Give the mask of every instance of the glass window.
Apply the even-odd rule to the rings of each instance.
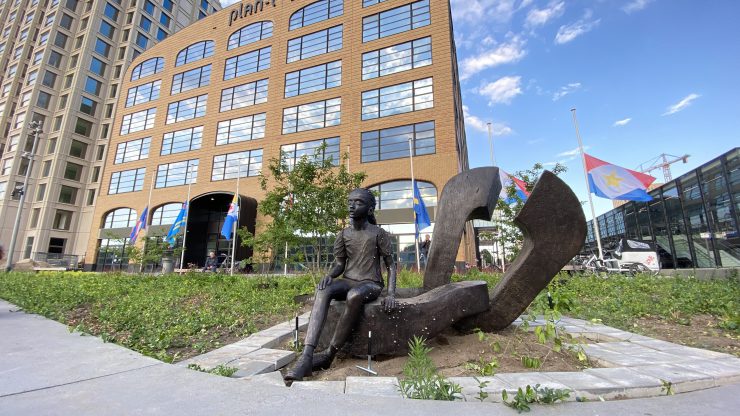
[[[390,209],[413,208],[413,188],[411,180],[403,180],[384,183],[369,188],[376,196],[377,209]],[[437,205],[437,191],[435,186],[428,182],[420,181],[416,181],[418,187],[421,195],[427,207]]]
[[[282,133],[285,134],[339,125],[341,121],[341,98],[337,98],[328,100],[315,102],[294,107],[286,108],[283,111]]]
[[[11,158],[7,158],[9,159],[4,159],[2,162],[2,169],[0,170],[0,174],[3,175],[8,175],[12,173],[13,159]]]
[[[149,0],[145,0],[144,5],[144,9],[149,15],[154,16],[154,12],[155,8],[154,4],[150,1]]]
[[[342,64],[341,60],[319,65],[288,73],[285,76],[285,96],[286,98],[341,86]]]
[[[328,138],[299,143],[289,144],[281,146],[281,153],[282,161],[288,165],[289,169],[292,169],[296,162],[304,157],[311,162],[322,162],[326,160],[330,160],[334,166],[338,166],[340,161],[340,141],[339,137]]]
[[[211,72],[211,64],[180,73],[174,75],[171,90],[172,95],[194,89],[209,85]]]
[[[214,41],[202,41],[191,45],[179,52],[177,56],[175,66],[178,66],[194,62],[212,56],[214,52]]]
[[[51,52],[50,50],[48,61],[47,59],[48,64],[56,68],[58,68],[61,66],[62,56],[61,54],[57,52],[52,50]]]
[[[135,210],[128,208],[119,208],[110,212],[104,217],[103,224],[103,229],[124,228],[130,228],[134,226],[138,220],[138,216]]]
[[[112,40],[115,34],[115,29],[111,24],[104,20],[101,20],[100,29],[99,28],[99,33],[106,37]]]
[[[412,41],[365,53],[362,56],[362,79],[365,80],[388,75],[424,66],[431,65],[432,61],[431,54],[431,37],[426,37]]]
[[[288,40],[287,62],[289,63],[342,49],[342,41],[343,29],[342,24],[334,27],[316,32],[292,39]]]
[[[4,198],[7,188],[7,181],[3,182],[0,182],[0,198]]]
[[[71,27],[73,22],[73,18],[65,13],[63,13],[61,18],[60,21],[60,26],[68,30],[71,30]]]
[[[168,35],[166,31],[161,28],[158,28],[157,31],[156,37],[158,41],[161,41],[167,38]]]
[[[220,109],[221,112],[250,106],[266,102],[268,93],[268,79],[264,79],[257,81],[228,88],[222,90]]]
[[[266,113],[252,115],[238,118],[219,122],[217,130],[216,145],[222,145],[239,142],[260,139],[264,137],[265,129]]]
[[[88,97],[82,96],[80,106],[80,111],[94,117],[98,103]]]
[[[43,91],[40,91],[37,97],[37,106],[42,107],[40,108],[48,109],[50,104],[51,96],[50,94]]]
[[[92,122],[78,117],[76,121],[75,128],[74,132],[81,135],[86,137],[90,137],[92,132],[93,124]]]
[[[212,181],[218,181],[222,180],[233,179],[237,177],[249,177],[258,176],[262,167],[262,149],[254,149],[256,150],[245,151],[215,156],[213,162],[212,177]]]
[[[183,207],[183,203],[172,203],[159,207],[154,210],[152,216],[151,225],[167,225],[174,224],[180,211]]]
[[[55,35],[54,45],[62,49],[65,49],[67,44],[68,36],[60,32],[57,32],[56,37]]]
[[[102,77],[104,76],[106,67],[106,64],[101,61],[98,59],[93,57],[91,60],[90,67],[90,71]]]
[[[132,81],[161,72],[164,67],[164,58],[160,57],[157,57],[146,60],[140,64],[136,65],[132,71],[131,80]]]
[[[363,18],[363,42],[367,42],[422,27],[430,24],[430,11],[429,0],[421,0],[369,16]]]
[[[390,116],[398,114],[426,109],[433,107],[433,87],[432,78],[424,79],[386,87],[375,90],[366,91],[362,93],[362,120],[366,120]]]
[[[736,218],[733,212],[733,197],[728,191],[727,175],[720,159],[703,166],[701,170],[702,188],[711,226],[711,231],[716,253],[717,266],[727,267],[740,265],[740,249],[732,242],[737,234]]]
[[[151,141],[151,137],[145,137],[147,138],[138,139],[120,143],[117,146],[114,160],[114,164],[124,163],[148,158]]]
[[[64,178],[69,180],[80,181],[81,175],[82,177],[83,166],[81,165],[70,162],[67,162],[65,167]]]
[[[363,132],[361,136],[361,159],[363,163],[400,158],[404,158],[409,156],[409,139],[413,140],[414,155],[419,155],[434,154],[436,150],[435,135],[435,127],[433,121],[371,131]]]
[[[71,156],[83,159],[85,159],[88,146],[86,143],[73,139],[71,143],[69,154]]]
[[[122,135],[153,128],[156,116],[156,108],[151,108],[151,109],[139,111],[131,114],[124,115],[123,117],[120,134]]]
[[[226,59],[223,79],[227,80],[252,73],[268,69],[270,68],[271,51],[271,47],[266,47],[258,50],[249,52]]]
[[[71,204],[75,204],[78,192],[78,188],[70,187],[71,186],[61,185],[58,201],[60,203]]]
[[[171,0],[163,0],[163,8],[171,12],[173,11],[173,1]]]
[[[162,188],[185,185],[197,182],[197,176],[199,160],[197,159],[190,160],[166,164],[159,165],[157,170],[155,188]]]
[[[57,78],[57,74],[47,70],[46,72],[45,70],[44,76],[42,82],[43,85],[53,89],[55,87],[55,83]]]
[[[146,31],[147,33],[151,29],[152,21],[142,15],[140,18],[140,27]]]
[[[115,22],[117,22],[120,13],[118,9],[111,4],[110,3],[106,3],[106,5],[104,9],[104,15],[110,19]]]
[[[289,30],[293,30],[335,17],[343,15],[343,0],[320,0],[300,9],[293,14],[290,19]]]
[[[99,38],[96,38],[95,48],[95,52],[107,58],[108,58],[111,50],[111,45],[105,42]]]
[[[248,25],[236,31],[229,37],[228,42],[227,50],[235,49],[235,48],[247,45],[272,36],[273,24],[271,21],[260,21]]]
[[[197,126],[199,127],[190,128],[173,132],[164,133],[161,151],[160,155],[166,155],[201,149],[203,126]]]
[[[99,96],[100,96],[100,92],[102,87],[102,82],[99,81],[93,78],[88,76],[86,80],[85,89],[86,92]]]
[[[50,34],[50,32],[44,32],[46,33],[42,33],[39,37],[38,45],[41,46],[47,45]],[[17,57],[18,56],[14,57],[17,58]]]
[[[74,212],[69,211],[56,209],[55,216],[52,225],[52,229],[61,230],[68,230],[70,229],[73,213]]]
[[[139,32],[137,32],[136,44],[143,49],[146,49],[148,44],[148,37]]]
[[[125,107],[129,107],[158,99],[160,95],[161,80],[157,80],[152,82],[133,87],[128,89]]]
[[[108,194],[117,194],[138,191],[142,191],[144,179],[146,171],[146,168],[138,168],[140,169],[135,169],[117,172],[112,172],[109,187]]]
[[[169,124],[195,118],[202,117],[205,115],[206,111],[208,94],[203,95],[171,103],[168,106],[167,118],[165,124]]]

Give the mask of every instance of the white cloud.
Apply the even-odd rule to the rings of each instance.
[[[662,114],[664,116],[673,114],[683,110],[687,107],[696,99],[700,97],[700,95],[693,93],[691,93],[677,103],[669,106],[666,112]]]
[[[575,83],[569,83],[568,85],[560,87],[558,91],[554,93],[552,97],[553,101],[557,101],[567,95],[572,93],[581,88],[581,83],[577,82]]]
[[[488,133],[488,127],[487,123],[478,117],[469,113],[469,108],[465,105],[463,106],[464,114],[464,118],[466,126],[469,126],[476,130],[484,133]],[[513,130],[507,125],[503,123],[493,122],[491,127],[493,136],[504,136],[512,134]]]
[[[600,19],[591,20],[592,14],[591,10],[587,10],[583,18],[569,25],[560,26],[555,38],[555,44],[565,44],[590,31],[600,23]]]
[[[241,0],[220,0],[220,1],[222,8],[224,8],[234,4],[240,1]]]
[[[624,126],[628,124],[632,119],[630,118],[624,118],[626,119],[619,120],[614,122],[613,126],[615,127]]]
[[[529,11],[526,18],[525,23],[526,26],[531,27],[541,26],[553,19],[560,17],[564,13],[565,7],[564,0],[559,2],[550,2],[545,8],[541,9],[534,8]]]
[[[505,23],[510,21],[516,12],[531,4],[531,0],[451,0],[451,6],[453,18],[456,22],[462,20],[471,23],[485,23],[489,21],[494,21],[500,23]]]
[[[580,148],[576,147],[576,148],[556,154],[558,155],[555,156],[560,157],[564,157],[569,158],[576,157],[580,155]],[[590,148],[589,147],[589,146],[584,146],[584,151]]]
[[[477,90],[478,94],[487,97],[489,101],[489,105],[497,104],[498,103],[509,104],[513,98],[522,93],[520,76],[506,76],[487,84]]]
[[[639,11],[645,8],[648,4],[652,2],[654,0],[633,0],[622,8],[622,9],[625,13],[630,14],[633,12]]]
[[[487,50],[477,55],[463,59],[461,63],[461,79],[464,80],[486,69],[504,64],[518,62],[527,54],[526,50],[524,49],[525,41],[516,35],[509,41]]]

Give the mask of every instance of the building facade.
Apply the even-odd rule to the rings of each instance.
[[[738,234],[740,205],[740,147],[728,152],[679,177],[649,192],[654,200],[647,202],[629,202],[597,217],[603,247],[607,248],[623,237],[654,242],[658,247],[662,268],[695,268],[740,267],[740,238]],[[596,252],[596,243],[593,231],[593,221],[589,221],[586,249]]]
[[[149,236],[165,235],[187,196],[192,181],[185,262],[202,264],[209,250],[227,252],[230,243],[218,234],[238,182],[242,216],[240,226],[253,227],[262,220],[256,210],[263,195],[256,176],[269,159],[284,157],[290,163],[303,155],[314,156],[315,149],[325,146],[322,156],[340,164],[341,154],[348,154],[349,170],[367,172],[366,186],[378,191],[378,221],[395,235],[394,245],[400,262],[408,264],[414,256],[414,239],[409,142],[413,147],[415,176],[433,219],[438,194],[449,178],[468,168],[462,108],[449,2],[430,0],[323,0],[317,1],[260,0],[238,3],[198,22],[141,54],[124,75],[121,92],[128,98],[119,100],[99,197],[95,208],[93,233],[88,242],[86,263],[98,270],[109,270],[127,262],[124,255],[129,233],[145,207],[149,206]],[[469,244],[461,244],[458,260],[474,252]],[[147,92],[157,87],[161,93],[154,98]]]
[[[108,150],[122,78],[132,60],[145,50],[174,33],[221,8],[218,0],[0,0],[0,20],[3,24],[0,36],[0,175],[0,245],[8,248],[18,205],[18,191],[22,186],[30,158],[34,158],[16,245],[14,260],[32,258],[37,260],[68,259],[73,263],[85,254],[105,158]],[[43,124],[35,155],[30,155],[34,142],[29,125],[32,120]]]

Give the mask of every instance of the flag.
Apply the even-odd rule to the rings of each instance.
[[[616,200],[647,201],[653,200],[647,192],[647,187],[657,179],[649,175],[631,170],[611,164],[584,153],[586,164],[590,191],[599,197]]]
[[[416,180],[413,183],[414,192],[413,203],[414,214],[416,227],[416,236],[418,240],[418,233],[423,229],[430,226],[431,224],[424,202],[419,191]]]
[[[238,218],[238,196],[235,194],[233,199],[229,207],[223,226],[221,231],[221,235],[228,240],[232,238],[233,227]]]
[[[526,189],[526,183],[520,179],[511,176],[500,168],[499,170],[499,174],[502,186],[499,198],[509,205],[517,202],[516,198],[510,197],[508,195],[508,188],[513,185],[517,196],[524,202],[528,198],[530,193]]]
[[[187,203],[183,203],[180,211],[175,221],[169,230],[165,240],[171,245],[169,246],[174,246],[176,239],[177,234],[179,234],[181,228],[185,226],[186,219],[186,215],[188,207]]]
[[[129,244],[132,245],[134,244],[137,238],[140,231],[147,228],[146,227],[147,215],[148,211],[148,207],[145,208],[137,222],[133,228],[129,238],[130,239]]]

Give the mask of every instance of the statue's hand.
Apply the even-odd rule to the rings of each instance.
[[[324,277],[323,277],[318,284],[317,288],[318,290],[322,290],[331,285],[332,281],[332,277],[328,275]]]
[[[384,309],[386,312],[390,312],[398,306],[398,304],[395,298],[395,295],[389,295],[384,298],[383,303]]]

